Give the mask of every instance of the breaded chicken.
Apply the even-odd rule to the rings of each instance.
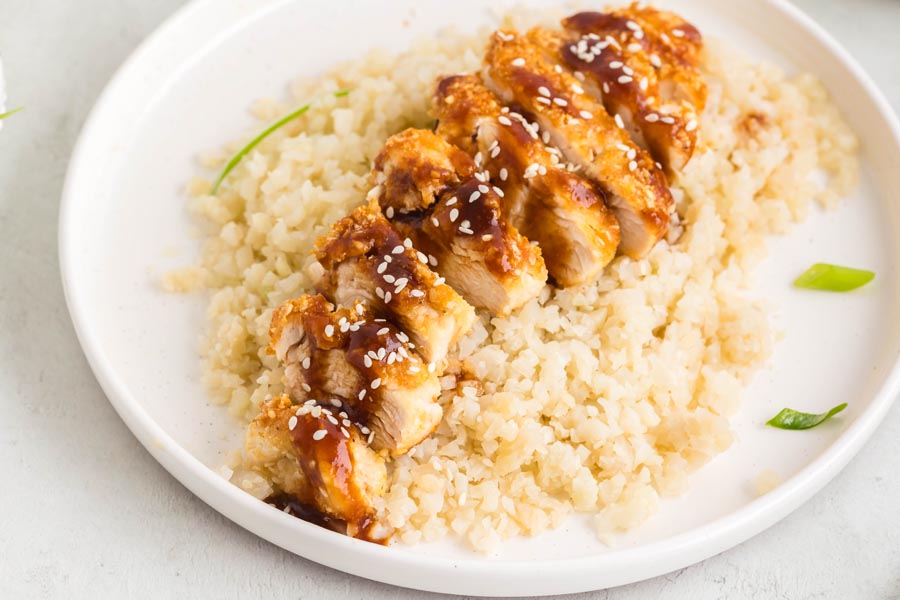
[[[477,157],[491,175],[491,180],[504,193],[500,203],[504,215],[522,234],[539,244],[550,276],[561,286],[577,285],[594,278],[615,255],[619,241],[618,223],[591,182],[569,171],[554,149],[546,147],[539,139],[536,126],[514,108],[503,107],[476,75],[455,75],[439,80],[432,104],[439,123],[436,132]]]
[[[561,62],[577,73],[588,93],[601,100],[610,113],[620,115],[636,142],[651,153],[671,174],[686,166],[696,146],[697,132],[697,115],[705,105],[706,85],[696,66],[702,41],[696,29],[676,15],[651,8],[639,8],[633,6],[610,13],[579,13],[563,20],[564,34],[543,30],[534,31],[535,39],[558,56]]]
[[[446,190],[473,176],[476,169],[474,164],[464,152],[447,144],[439,137],[426,130],[418,129],[408,129],[390,137],[385,143],[384,150],[375,158],[372,181],[373,185],[380,188],[381,205],[387,217],[392,218],[395,213],[404,213],[429,207]]]
[[[351,306],[357,301],[367,303],[376,314],[394,322],[411,337],[413,346],[426,361],[441,363],[452,345],[472,327],[475,317],[474,309],[452,287],[435,285],[438,275],[428,266],[429,256],[413,248],[410,240],[401,238],[382,214],[377,202],[373,201],[355,209],[349,216],[337,222],[329,233],[317,241],[317,258],[325,270],[325,275],[319,283],[319,290],[338,305]],[[419,194],[416,188],[411,188],[410,193]],[[433,265],[437,259],[430,257]]]
[[[282,491],[302,504],[313,508],[326,515],[346,522],[348,536],[362,533],[376,513],[375,501],[384,494],[387,486],[385,460],[368,447],[358,425],[334,408],[315,405],[295,406],[286,394],[263,402],[259,414],[250,425],[244,444],[247,467],[264,475]]]
[[[485,174],[478,172],[472,159],[432,132],[420,130],[415,136],[404,135],[401,143],[388,142],[376,160],[376,165],[396,173],[400,165],[409,164],[411,156],[419,156],[423,162],[431,150],[437,148],[445,155],[458,154],[462,163],[458,174],[461,184],[444,190],[437,200],[394,215],[392,224],[402,236],[410,238],[415,249],[435,259],[434,269],[471,304],[497,315],[506,315],[539,293],[548,276],[539,248],[532,245],[503,215],[497,190],[490,185]],[[419,144],[425,145],[430,151],[419,151]],[[466,178],[466,173],[476,172],[474,176]]]
[[[620,118],[612,118],[598,101],[578,91],[580,82],[548,58],[540,45],[512,31],[500,31],[492,37],[486,57],[483,76],[489,88],[505,102],[517,104],[534,116],[540,127],[544,141],[558,148],[567,159],[580,167],[583,173],[602,188],[609,204],[619,223],[621,236],[620,250],[625,254],[635,258],[643,257],[666,232],[673,201],[664,175],[649,155],[631,140]]]
[[[371,430],[371,444],[377,450],[385,450],[396,456],[404,453],[431,434],[441,420],[442,410],[436,401],[441,389],[434,363],[425,363],[410,345],[408,336],[383,319],[374,317],[364,304],[358,302],[351,308],[336,308],[320,295],[306,295],[281,305],[273,315],[270,330],[270,350],[284,363],[286,384],[293,398],[298,401],[313,400],[342,408]]]

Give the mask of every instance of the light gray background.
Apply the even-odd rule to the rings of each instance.
[[[8,121],[0,137],[0,598],[207,598],[436,598],[440,596],[395,588],[342,574],[289,554],[234,525],[194,497],[163,470],[135,440],[108,404],[81,354],[64,303],[58,271],[56,229],[59,197],[69,154],[87,112],[111,74],[137,44],[181,4],[183,0],[0,0],[0,43],[11,106],[25,104],[28,108]],[[896,405],[867,446],[840,475],[810,502],[774,527],[737,548],[699,564],[650,581],[571,598],[791,598],[900,598],[900,404]],[[898,0],[799,0],[798,4],[833,33],[868,70],[896,108],[900,107],[900,8]]]

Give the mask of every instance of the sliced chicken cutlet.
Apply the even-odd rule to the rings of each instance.
[[[534,34],[569,67],[577,73],[587,91],[601,100],[610,113],[620,115],[628,130],[639,144],[650,151],[670,174],[682,169],[688,162],[696,146],[697,136],[697,115],[705,105],[706,85],[696,66],[703,42],[697,29],[676,15],[651,8],[639,8],[633,6],[610,13],[585,12],[574,15],[562,21],[566,34],[539,29]]]
[[[411,347],[407,336],[385,320],[374,316],[364,304],[357,302],[350,308],[335,308],[322,295],[306,296],[285,303],[274,312],[270,329],[270,349],[284,363],[286,383],[293,398],[298,401],[313,400],[331,404],[336,408],[345,410],[371,431],[371,444],[377,450],[385,450],[396,456],[403,454],[431,434],[441,420],[442,410],[436,401],[441,389],[434,363],[425,363]]]
[[[476,166],[465,152],[448,144],[440,137],[420,129],[407,129],[388,138],[383,149],[375,159],[372,180],[386,216],[392,219],[395,213],[406,213],[427,208],[432,205],[443,192],[458,185],[475,174]]]
[[[506,315],[540,293],[547,278],[547,271],[539,248],[531,244],[503,215],[497,190],[489,184],[488,175],[477,171],[472,159],[431,131],[415,129],[415,135],[405,132],[401,143],[388,142],[376,161],[376,171],[372,177],[379,178],[378,169],[395,171],[400,167],[426,170],[434,156],[418,148],[440,148],[438,155],[456,155],[462,162],[457,175],[461,183],[445,190],[433,201],[394,215],[392,224],[402,236],[409,237],[414,248],[435,259],[434,269],[471,304],[497,315]],[[386,189],[381,195],[381,202],[390,202]],[[427,198],[427,193],[420,193],[421,198]]]
[[[476,75],[455,75],[439,80],[432,103],[439,123],[436,132],[452,143],[466,149],[482,161],[492,180],[503,192],[501,204],[504,216],[524,235],[539,244],[550,276],[561,286],[577,285],[593,278],[614,258],[619,242],[619,225],[590,181],[566,170],[555,149],[545,147],[538,138],[537,127],[514,107],[503,107]]]
[[[537,28],[529,32],[528,37],[543,47],[548,56],[571,70],[585,92],[602,103],[608,112],[621,118],[626,130],[640,147],[650,152],[651,156],[669,173],[675,173],[686,165],[694,151],[697,139],[697,119],[692,105],[687,102],[661,101],[657,76],[649,55],[635,42],[619,44],[609,36],[602,38],[595,34],[565,34],[555,31]]]
[[[413,248],[410,239],[403,240],[385,218],[376,201],[356,208],[349,216],[337,222],[326,236],[317,241],[317,258],[326,271],[319,285],[320,291],[338,305],[351,307],[356,300],[369,304],[374,312],[391,320],[410,335],[414,346],[426,361],[441,363],[452,345],[472,327],[475,317],[474,308],[449,286],[435,285],[438,277],[428,266],[429,256]],[[413,186],[407,190],[410,194],[428,193]],[[389,179],[386,189],[393,194],[390,179],[398,179],[398,175]]]
[[[566,158],[583,169],[583,173],[598,184],[604,190],[608,202],[620,225],[621,239],[620,249],[624,254],[636,258],[643,257],[666,232],[673,201],[664,175],[650,156],[631,140],[620,118],[610,117],[601,103],[579,92],[581,82],[545,56],[544,50],[536,43],[512,31],[499,31],[492,37],[486,57],[483,76],[488,86],[505,102],[518,104],[534,116],[541,128],[544,141],[560,149]]]
[[[375,501],[384,494],[387,486],[385,461],[368,446],[358,426],[332,408],[308,405],[297,406],[285,395],[270,399],[261,405],[261,411],[250,425],[244,443],[247,467],[267,476],[278,488],[301,504],[347,523],[347,534],[354,536],[364,533],[376,511]]]

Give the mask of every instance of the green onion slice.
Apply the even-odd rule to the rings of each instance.
[[[26,107],[22,106],[21,106],[3,113],[0,113],[0,120],[4,119],[24,109]]]
[[[311,108],[312,103],[310,102],[291,112],[272,124],[237,152],[227,163],[213,185],[211,191],[212,196],[216,194],[221,183],[240,162],[249,153],[265,139],[276,130],[305,113]],[[342,97],[346,96],[351,92],[350,88],[333,92],[334,97]]]
[[[875,273],[871,271],[851,268],[824,263],[815,263],[794,281],[794,286],[807,289],[842,292],[853,290],[859,288],[874,279]]]
[[[843,403],[834,407],[826,413],[816,414],[800,412],[789,408],[784,408],[774,417],[767,422],[766,425],[782,429],[795,430],[803,430],[812,428],[824,422],[833,416],[841,412],[847,407],[847,403]]]

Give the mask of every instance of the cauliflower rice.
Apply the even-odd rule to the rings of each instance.
[[[814,201],[829,207],[854,184],[856,139],[812,76],[789,77],[775,67],[753,64],[708,41],[703,66],[711,95],[700,125],[701,145],[684,172],[672,183],[680,224],[640,262],[619,256],[596,282],[574,289],[545,288],[540,296],[506,319],[484,315],[457,350],[483,385],[442,396],[445,418],[434,435],[391,465],[390,487],[379,513],[405,543],[459,535],[475,548],[489,552],[510,535],[533,535],[557,526],[573,511],[589,511],[600,537],[639,525],[654,513],[660,498],[684,492],[689,473],[729,447],[733,438],[728,419],[738,408],[745,384],[770,355],[774,339],[766,306],[745,296],[752,268],[763,256],[766,235],[783,232],[807,213]],[[192,181],[190,208],[206,228],[200,265],[167,275],[164,284],[171,290],[209,288],[208,327],[201,347],[208,389],[240,420],[252,420],[261,401],[284,390],[279,362],[265,353],[270,317],[276,306],[313,288],[321,269],[309,252],[315,239],[365,198],[370,163],[388,136],[409,126],[428,127],[430,88],[438,75],[477,70],[486,37],[449,33],[422,41],[399,56],[376,50],[324,77],[295,82],[290,103],[259,101],[252,110],[265,123],[314,98],[314,108],[269,137],[240,164],[216,196],[209,195],[209,180]],[[261,498],[273,492],[270,482],[241,467],[238,456],[232,481]],[[204,158],[205,165],[217,169],[244,141]],[[813,182],[817,171],[829,174],[827,188]],[[348,96],[336,99],[330,92],[352,87]]]

